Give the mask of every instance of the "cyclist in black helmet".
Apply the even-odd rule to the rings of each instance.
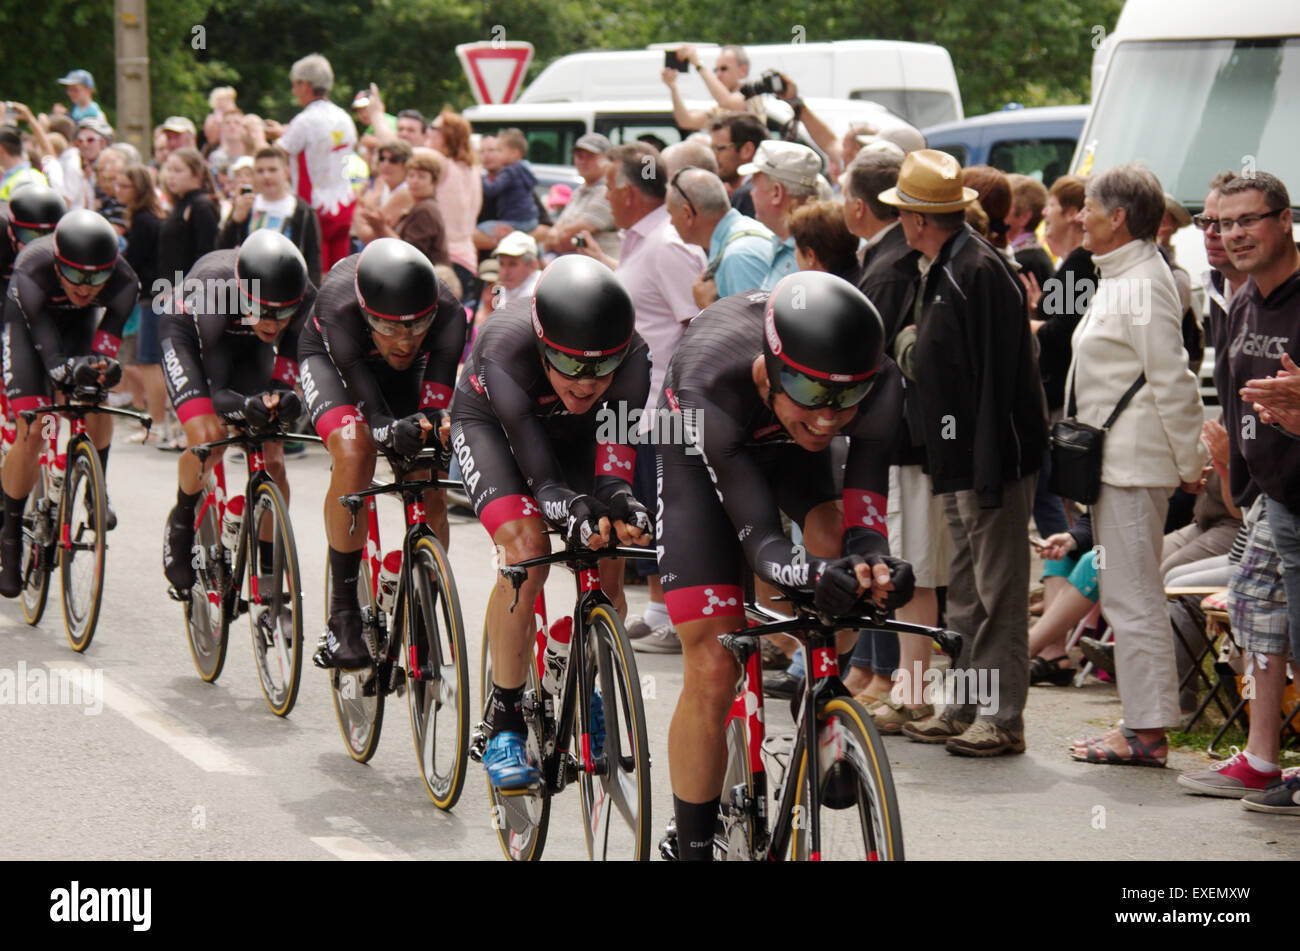
[[[364,250],[337,263],[324,278],[313,315],[299,339],[303,390],[313,425],[331,453],[333,468],[325,505],[331,588],[328,629],[313,662],[322,667],[360,668],[370,661],[362,638],[357,582],[366,535],[365,519],[353,520],[338,497],[369,487],[378,445],[403,458],[413,456],[426,446],[446,445],[451,390],[467,333],[466,312],[448,287],[438,280],[428,259],[411,245],[393,237],[372,241]],[[445,547],[449,539],[444,492],[425,493],[426,520]]]
[[[908,601],[913,586],[910,565],[889,556],[885,519],[888,464],[903,425],[901,373],[883,354],[883,324],[871,302],[848,282],[827,273],[808,271],[788,275],[770,291],[739,294],[717,301],[691,322],[667,370],[659,413],[680,415],[683,440],[659,442],[659,561],[667,609],[682,642],[686,677],[668,738],[680,856],[684,859],[710,859],[725,764],[723,726],[740,672],[716,637],[745,624],[742,578],[748,569],[767,582],[813,590],[818,607],[830,615],[846,615],[865,594],[890,607]],[[836,492],[830,445],[836,435],[850,438],[842,495]],[[781,511],[802,527],[805,544],[796,547],[782,531]]]
[[[191,447],[225,437],[227,421],[245,421],[252,429],[268,429],[274,424],[292,425],[303,412],[297,393],[299,335],[314,306],[317,290],[309,280],[306,262],[296,246],[279,231],[256,230],[238,249],[213,251],[198,259],[175,296],[163,302],[159,336],[164,377],[169,396]],[[163,557],[165,575],[179,594],[187,594],[195,582],[191,554],[195,530],[195,507],[206,475],[222,456],[219,449],[203,464],[191,452],[180,455],[177,502],[165,526]],[[264,445],[266,469],[289,500],[282,442],[270,441]]]
[[[560,258],[544,271],[531,298],[518,299],[495,312],[482,328],[458,384],[452,408],[452,440],[468,498],[507,564],[549,552],[543,518],[563,528],[569,540],[598,550],[616,537],[622,544],[645,545],[653,539],[650,515],[631,493],[633,449],[624,435],[602,425],[604,409],[617,419],[644,407],[649,394],[649,350],[635,330],[632,299],[613,272],[593,259],[574,255]],[[532,627],[532,610],[508,611],[515,591],[501,578],[487,618],[494,681],[485,703],[491,736],[484,758],[491,784],[499,788],[521,788],[538,781],[537,767],[527,759],[520,706]],[[627,611],[622,592],[622,559],[601,561],[601,583],[620,613]],[[519,593],[520,605],[532,605],[546,578],[546,568],[533,568]]]
[[[14,413],[50,405],[54,392],[90,386],[106,391],[121,380],[121,368],[116,358],[123,328],[139,296],[139,281],[119,251],[118,235],[111,224],[98,213],[83,209],[64,214],[52,234],[30,242],[17,257],[7,296],[2,342],[5,387]],[[20,589],[19,566],[22,509],[37,477],[43,432],[40,416],[30,426],[19,420],[16,442],[4,460],[2,474],[4,526],[0,544],[0,594],[13,598]],[[99,452],[105,470],[112,436],[112,417],[94,413],[86,419],[87,432]],[[116,516],[109,507],[104,530],[115,528]]]
[[[0,298],[6,293],[16,257],[26,244],[51,233],[67,210],[65,201],[58,193],[47,187],[37,184],[29,184],[14,191],[7,206],[0,204],[0,221],[6,240],[0,238]]]

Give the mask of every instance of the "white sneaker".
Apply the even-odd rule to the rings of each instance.
[[[631,641],[631,645],[634,651],[650,653],[676,654],[682,651],[680,639],[669,622],[653,629],[650,633]]]

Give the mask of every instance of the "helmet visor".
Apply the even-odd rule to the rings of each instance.
[[[604,377],[614,372],[623,361],[627,353],[626,347],[613,354],[592,356],[568,353],[544,344],[542,348],[547,361],[554,370],[561,375],[570,378],[593,377]]]
[[[78,285],[100,286],[104,284],[111,278],[115,271],[112,267],[94,270],[86,270],[58,261],[57,266],[60,275],[71,284]]]
[[[860,381],[839,382],[817,379],[783,366],[780,375],[780,388],[793,402],[807,409],[817,409],[826,407],[834,409],[845,409],[856,405],[866,397],[875,383],[875,376]]]
[[[436,311],[432,311],[415,319],[402,321],[392,320],[379,317],[363,308],[362,311],[368,324],[374,332],[386,337],[409,336],[421,336],[428,330],[436,316]]]
[[[241,293],[240,298],[241,311],[251,321],[269,320],[279,322],[290,320],[298,310],[300,301],[295,301],[283,304],[275,304],[259,301],[247,295]]]
[[[34,228],[13,224],[13,235],[16,242],[25,245],[30,243],[53,232],[53,226],[46,228]]]

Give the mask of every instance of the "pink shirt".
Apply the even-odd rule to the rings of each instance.
[[[436,192],[437,201],[443,217],[450,260],[477,274],[477,251],[471,238],[482,206],[482,183],[479,170],[472,166],[445,158]]]
[[[699,313],[692,294],[692,285],[708,264],[702,248],[685,243],[672,225],[664,204],[625,230],[616,273],[628,290],[636,310],[636,329],[650,347],[652,362],[651,389],[644,419],[648,427],[650,412],[657,406],[668,364],[685,331],[686,324]]]

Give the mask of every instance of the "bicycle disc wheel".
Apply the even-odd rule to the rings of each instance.
[[[57,551],[54,545],[55,525],[45,493],[45,478],[42,472],[28,498],[23,514],[21,576],[23,584],[21,591],[21,604],[24,618],[29,625],[35,626],[41,619],[47,602],[50,577]]]
[[[270,481],[260,483],[254,492],[249,538],[249,588],[256,577],[259,604],[250,597],[249,615],[253,652],[260,683],[267,705],[276,716],[286,716],[294,706],[300,685],[302,658],[302,597],[296,546],[286,503],[278,487]],[[271,534],[272,553],[269,565],[262,560],[257,539],[267,531]]]
[[[745,723],[739,718],[732,718],[725,727],[727,758],[720,808],[719,829],[714,841],[715,859],[722,861],[752,861],[754,830],[748,803],[752,803],[756,793],[753,775],[750,770]]]
[[[221,538],[220,520],[216,504],[207,504],[211,493],[205,488],[198,502],[198,508],[203,514],[197,528],[191,555],[195,568],[195,582],[184,610],[187,638],[192,658],[201,679],[214,683],[223,669],[228,643],[229,618],[225,608],[227,575]]]
[[[384,706],[384,694],[378,687],[374,666],[366,670],[329,670],[332,703],[343,740],[351,758],[360,763],[368,762],[376,752],[381,732]],[[363,558],[358,576],[358,595],[364,616],[368,613],[371,620],[363,628],[364,637],[373,659],[379,656],[377,606],[372,600],[368,562]],[[328,617],[330,594],[330,577],[327,567],[325,590],[326,613]]]
[[[444,549],[434,536],[419,536],[412,550],[411,588],[404,594],[401,624],[408,668],[407,693],[414,746],[426,791],[435,805],[444,810],[454,807],[461,793],[467,771],[470,715],[469,680],[463,622],[455,583]]]
[[[106,549],[104,527],[106,518],[106,494],[103,471],[97,452],[90,440],[79,440],[68,458],[66,479],[60,519],[60,537],[62,548],[60,562],[63,611],[67,638],[74,651],[81,652],[87,649],[95,632],[102,598]]]
[[[543,853],[548,829],[551,801],[549,786],[543,781],[539,786],[520,791],[501,792],[487,782],[492,811],[492,824],[505,857],[512,861],[538,861]],[[485,623],[482,647],[480,693],[485,704],[492,685],[492,669],[488,631]],[[525,719],[528,729],[527,748],[530,757],[535,764],[542,763],[539,731],[542,721],[539,715],[526,715]],[[529,647],[525,693],[537,698],[540,707],[542,692],[538,680],[533,650]],[[492,599],[500,594],[494,585],[489,601],[487,616],[491,616]]]
[[[904,857],[902,832],[897,800],[884,744],[861,704],[848,698],[836,697],[825,702],[819,710],[817,751],[820,781],[820,855],[811,855],[811,817],[808,810],[811,781],[808,750],[804,750],[795,769],[796,798],[789,857],[795,860],[901,861]]]
[[[579,698],[576,745],[586,759],[588,745],[595,767],[591,774],[581,770],[578,776],[588,856],[594,860],[648,860],[650,852],[650,768],[646,722],[640,682],[630,644],[619,616],[609,604],[594,607],[587,626],[584,664],[587,683],[594,687],[591,696]],[[583,734],[590,736],[589,744],[583,743]]]

